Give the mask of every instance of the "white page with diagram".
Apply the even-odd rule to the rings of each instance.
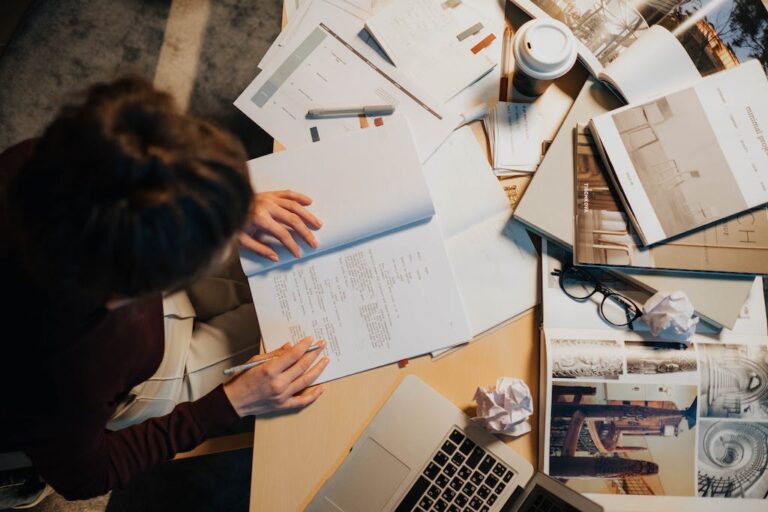
[[[483,41],[490,37],[486,23],[473,10],[447,6],[440,0],[389,0],[375,15],[366,22],[366,27],[399,70],[427,89],[433,97],[442,102],[447,101],[491,70],[497,63],[482,52]]]

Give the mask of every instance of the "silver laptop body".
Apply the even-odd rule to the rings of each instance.
[[[442,511],[470,510],[487,511],[516,510],[522,505],[540,499],[533,495],[547,485],[545,490],[561,488],[588,504],[594,504],[561,484],[543,475],[534,479],[539,485],[526,488],[534,473],[532,466],[508,446],[471,421],[460,409],[416,377],[407,376],[358,439],[343,464],[323,486],[306,509],[311,512]],[[597,508],[567,508],[562,510],[598,511],[603,509]]]

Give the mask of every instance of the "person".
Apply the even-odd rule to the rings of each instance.
[[[233,136],[207,122],[179,112],[171,97],[133,76],[92,86],[77,103],[65,106],[39,139],[18,144],[0,154],[0,276],[4,297],[2,351],[0,369],[0,453],[27,456],[36,474],[67,499],[86,499],[125,485],[138,473],[202,442],[207,436],[245,417],[308,406],[322,394],[322,386],[311,387],[328,362],[321,351],[305,352],[314,341],[309,338],[279,348],[273,361],[243,372],[223,384],[223,369],[257,356],[259,332],[249,290],[235,253],[237,243],[272,261],[279,256],[264,236],[275,238],[298,257],[301,243],[318,246],[313,232],[322,224],[308,209],[312,199],[294,191],[253,192],[248,181],[245,150]],[[41,493],[33,486],[0,502],[0,507],[28,503]],[[20,489],[13,477],[8,488]]]

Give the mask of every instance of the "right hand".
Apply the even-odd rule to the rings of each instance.
[[[306,337],[293,346],[289,342],[276,351],[261,355],[254,356],[248,362],[272,356],[278,356],[273,360],[240,373],[224,385],[224,390],[230,402],[240,417],[266,414],[272,412],[305,407],[315,401],[325,389],[321,386],[308,388],[319,376],[330,360],[325,356],[312,366],[321,354],[322,350],[305,353],[312,343],[312,337]],[[317,343],[325,348],[325,340]]]

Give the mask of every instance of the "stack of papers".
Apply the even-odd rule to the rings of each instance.
[[[542,150],[544,127],[545,123],[540,104],[536,103],[519,103],[499,102],[489,110],[489,114],[485,121],[491,149],[494,170],[497,175],[505,175],[523,172],[529,173],[535,171],[542,158]]]

